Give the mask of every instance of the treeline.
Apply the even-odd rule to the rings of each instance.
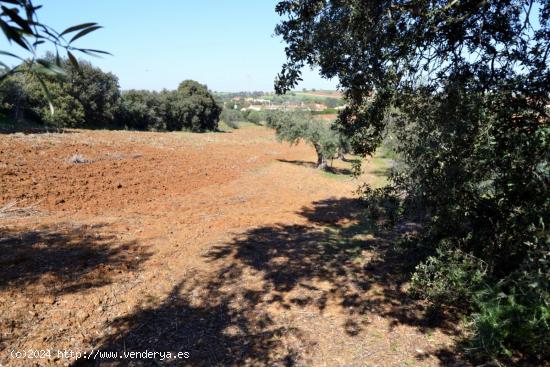
[[[186,130],[193,131],[217,130],[221,109],[206,86],[191,80],[183,81],[176,90],[164,90],[160,92],[141,90],[121,91],[117,77],[111,73],[106,73],[88,62],[80,61],[78,67],[68,60],[61,60],[62,68],[66,71],[64,76],[52,74],[43,78],[43,83],[32,75],[18,74],[6,78],[0,85],[0,112],[17,121],[25,120],[40,124],[62,128],[95,128],[170,131]],[[52,114],[49,102],[53,105],[54,113]]]

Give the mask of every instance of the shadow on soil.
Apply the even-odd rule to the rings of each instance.
[[[188,351],[191,357],[187,360],[164,360],[160,365],[227,366],[255,365],[288,366],[309,364],[307,354],[315,345],[314,341],[309,341],[296,323],[285,319],[285,309],[322,311],[329,305],[336,307],[346,320],[339,326],[351,337],[364,338],[366,315],[377,315],[390,320],[390,329],[402,324],[412,325],[427,334],[435,329],[452,334],[456,332],[454,322],[428,309],[418,302],[409,298],[403,287],[414,264],[404,263],[403,259],[413,259],[389,246],[398,237],[415,230],[414,224],[405,224],[392,232],[373,231],[371,224],[365,222],[360,201],[345,199],[332,199],[316,202],[312,208],[303,208],[300,214],[309,220],[307,225],[285,224],[255,228],[235,238],[229,243],[214,246],[204,256],[215,271],[199,278],[198,274],[189,275],[173,289],[170,295],[156,305],[144,306],[128,316],[119,318],[106,325],[114,330],[109,336],[94,342],[95,349],[110,351],[133,351],[146,350],[181,352]],[[151,360],[136,360],[134,365],[153,365]],[[75,365],[93,365],[90,361],[80,360]],[[437,351],[442,358],[454,352]]]
[[[53,227],[45,227],[30,231],[22,231],[18,229],[0,229],[0,290],[9,288],[23,290],[27,287],[39,282],[43,287],[46,293],[59,294],[77,292],[88,288],[102,286],[111,282],[114,275],[123,272],[135,270],[150,256],[142,247],[133,242],[120,242],[115,234],[103,232],[102,225],[84,226],[58,225]]]
[[[277,159],[279,162],[293,164],[299,166],[317,169],[317,165],[313,162],[298,160],[293,160]],[[345,168],[333,167],[329,165],[326,170],[334,174],[339,175],[352,175],[353,173],[351,169]]]

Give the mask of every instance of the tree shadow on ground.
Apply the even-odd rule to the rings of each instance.
[[[308,340],[298,322],[285,320],[285,310],[314,310],[321,314],[329,305],[346,319],[340,326],[349,337],[360,338],[365,337],[365,315],[378,315],[388,320],[390,329],[405,324],[427,333],[437,329],[450,334],[456,334],[455,322],[444,315],[430,310],[421,303],[411,299],[404,288],[414,264],[407,263],[407,259],[415,259],[390,245],[399,237],[417,229],[414,223],[404,223],[392,231],[379,229],[364,219],[362,204],[358,200],[344,199],[330,199],[314,203],[313,207],[303,208],[299,214],[308,219],[306,224],[280,224],[255,228],[235,237],[231,242],[212,247],[204,256],[213,269],[211,273],[187,275],[185,280],[175,286],[171,294],[158,304],[144,307],[105,326],[115,328],[114,332],[95,342],[95,349],[117,351],[149,350],[179,352],[187,351],[191,355],[183,364],[195,366],[232,366],[255,365],[286,366],[308,364],[308,351],[315,347],[315,341]],[[151,359],[132,360],[133,365],[155,365]],[[182,365],[182,360],[164,360],[161,365]],[[81,360],[74,365],[91,365],[91,361]]]
[[[277,159],[279,162],[293,164],[299,166],[317,169],[317,167],[316,163],[307,161],[299,160],[293,160]],[[353,174],[352,170],[347,168],[343,168],[335,167],[329,165],[326,169],[326,171],[330,172],[337,175],[345,175],[349,176]]]
[[[102,286],[111,282],[113,275],[123,271],[137,270],[140,266],[149,256],[145,249],[134,241],[122,242],[118,240],[116,234],[104,231],[104,225],[84,226],[65,225],[64,224],[31,230],[21,230],[20,228],[0,229],[0,290],[14,289],[23,290],[27,287],[39,284],[48,292],[56,295],[75,292],[88,288]]]
[[[79,132],[75,130],[68,130],[60,128],[56,128],[24,127],[20,127],[15,126],[11,127],[0,127],[0,134],[4,135],[17,134],[23,134],[27,135],[34,134],[78,134]]]
[[[385,178],[389,177],[390,173],[391,175],[392,167],[388,167],[384,168],[378,168],[368,172],[378,177]]]
[[[295,331],[285,327],[275,325],[269,314],[255,308],[250,300],[240,299],[237,293],[220,291],[215,283],[210,283],[204,288],[197,282],[191,288],[187,282],[182,282],[173,288],[172,292],[160,305],[141,308],[130,316],[118,318],[108,325],[117,331],[107,338],[97,342],[98,350],[107,351],[150,351],[178,353],[189,352],[189,360],[183,357],[162,360],[158,356],[155,360],[147,358],[119,361],[123,365],[130,365],[165,366],[195,365],[208,366],[274,365],[278,363],[284,365],[293,365],[295,352],[281,353],[281,336]],[[94,361],[83,359],[75,361],[74,366],[91,366],[110,359],[105,358]]]
[[[61,128],[54,126],[50,126],[37,123],[30,121],[23,120],[17,121],[13,119],[0,116],[0,134],[13,134],[17,133],[28,134],[58,133],[77,133],[77,131]]]

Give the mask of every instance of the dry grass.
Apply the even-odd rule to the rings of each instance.
[[[24,206],[18,206],[21,202],[16,200],[12,200],[4,205],[5,206],[0,207],[0,219],[9,218],[23,217],[42,214],[41,211],[37,209],[39,202],[34,203],[30,205]]]
[[[75,154],[68,158],[68,162],[70,163],[79,164],[86,163],[90,163],[93,161],[88,159],[81,154]]]

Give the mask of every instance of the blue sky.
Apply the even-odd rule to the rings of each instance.
[[[277,0],[159,0],[154,2],[133,0],[54,0],[34,1],[45,6],[39,10],[40,20],[60,31],[72,25],[93,21],[105,27],[77,41],[79,45],[86,48],[97,48],[111,52],[115,56],[108,56],[101,59],[85,57],[104,70],[117,74],[122,89],[174,89],[183,79],[194,79],[217,91],[272,90],[274,78],[285,59],[284,46],[281,39],[272,34],[279,17],[274,10]],[[304,80],[297,88],[335,89],[336,82],[322,79],[317,72],[304,69]],[[10,47],[5,39],[0,39],[0,49],[14,51],[16,46]]]

